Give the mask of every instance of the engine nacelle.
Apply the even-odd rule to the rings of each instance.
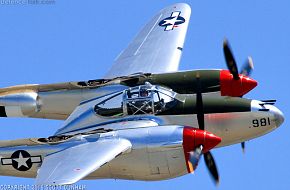
[[[40,103],[38,99],[38,94],[35,92],[17,92],[15,93],[11,93],[0,96],[0,107],[1,107],[0,111],[0,115],[3,117],[23,117],[28,116],[35,112],[38,112],[40,109]]]

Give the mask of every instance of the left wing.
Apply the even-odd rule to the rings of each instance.
[[[105,76],[105,78],[111,78],[128,75],[140,72],[145,73],[160,73],[177,71],[186,35],[191,12],[190,6],[184,3],[178,3],[167,7],[158,12],[138,34],[125,50],[116,58],[112,67]]]
[[[126,151],[131,148],[131,144],[128,140],[124,139],[114,138],[108,138],[110,139],[105,139],[94,142],[88,142],[78,145],[69,148],[59,152],[54,153],[45,157],[42,165],[38,172],[36,180],[36,185],[62,185],[75,183],[113,159],[122,153]]]

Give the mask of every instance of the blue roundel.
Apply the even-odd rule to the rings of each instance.
[[[179,25],[185,22],[185,20],[181,15],[180,17],[181,12],[179,11],[175,11],[177,12],[172,12],[171,16],[164,19],[159,22],[159,26],[164,27],[165,27],[164,31],[168,31],[172,30]]]

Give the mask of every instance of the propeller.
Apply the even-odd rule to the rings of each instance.
[[[191,163],[193,167],[193,171],[195,170],[197,166],[201,156],[202,156],[202,154],[203,146],[201,145],[197,147],[196,146],[195,150],[189,153],[190,154],[189,159],[189,160]]]
[[[211,175],[214,180],[216,185],[220,184],[219,183],[219,176],[216,164],[215,163],[214,158],[210,151],[209,151],[205,153],[204,154],[204,160],[207,167]]]
[[[242,142],[241,145],[243,153],[245,153],[245,142]]]
[[[239,73],[235,59],[231,49],[231,47],[227,39],[225,39],[223,43],[223,49],[226,62],[228,68],[230,72],[235,80],[239,80],[240,78]],[[240,74],[242,74],[246,76],[250,76],[251,73],[254,67],[253,65],[253,61],[251,57],[248,57],[247,61],[246,62],[242,67]]]
[[[200,79],[200,75],[201,74],[197,73],[196,78],[197,83],[196,96],[196,101],[197,117],[199,129],[204,130],[204,115],[203,104],[202,93],[202,89]]]
[[[254,68],[254,66],[253,62],[252,57],[249,56],[247,60],[242,67],[240,74],[247,76],[250,76]]]
[[[227,66],[230,72],[233,76],[234,80],[240,80],[239,72],[238,71],[236,62],[234,57],[229,43],[227,39],[225,39],[223,43],[223,46],[224,54]],[[250,76],[254,68],[254,66],[252,58],[249,56],[247,60],[243,65],[241,69],[240,74],[244,75],[245,76]],[[245,150],[245,142],[242,142],[241,145],[244,154]]]
[[[211,153],[212,152],[208,151],[204,153],[202,152],[203,148],[203,145],[201,145],[197,147],[191,152],[190,153],[189,161],[190,161],[192,165],[194,170],[195,170],[197,166],[201,156],[204,155],[204,160],[208,170],[210,174],[216,185],[220,184],[219,183],[219,176],[216,164],[214,158]],[[204,121],[204,109],[202,95],[202,90],[199,73],[197,73],[196,78],[197,83],[196,88],[196,101],[197,117],[199,129],[204,130],[205,126]]]
[[[233,76],[233,77],[235,80],[239,80],[240,79],[237,66],[236,62],[231,49],[227,39],[225,39],[223,43],[223,49],[226,62],[228,68],[230,72]]]

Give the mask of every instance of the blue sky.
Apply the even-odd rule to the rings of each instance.
[[[288,149],[290,144],[288,122],[287,117],[289,113],[288,99],[290,95],[289,82],[290,54],[290,16],[289,12],[290,2],[286,0],[269,1],[255,0],[233,1],[222,0],[218,1],[186,1],[192,8],[191,19],[181,62],[181,70],[204,68],[226,68],[222,50],[222,42],[225,36],[230,40],[237,61],[240,66],[246,59],[249,54],[254,58],[255,70],[252,77],[259,82],[259,86],[245,97],[255,99],[278,99],[277,106],[284,112],[286,119],[285,123],[277,130],[269,134],[246,143],[246,154],[243,155],[239,144],[218,149],[212,151],[217,162],[221,178],[221,183],[218,189],[290,189],[290,167],[288,163],[290,153]],[[1,68],[0,87],[29,83],[50,83],[101,78],[110,67],[114,59],[125,47],[146,22],[158,11],[166,6],[181,1],[158,1],[154,0],[138,1],[105,1],[55,0],[55,4],[49,5],[0,5],[0,62]],[[213,185],[202,160],[196,173],[171,180],[156,182],[148,182],[117,180],[104,180],[82,181],[78,184],[85,184],[88,189],[100,188],[113,189],[186,189],[214,189]],[[45,137],[54,133],[62,123],[59,121],[32,119],[20,119],[2,118],[0,122],[0,140],[30,137]],[[0,177],[0,184],[33,184],[35,180],[7,177]]]

